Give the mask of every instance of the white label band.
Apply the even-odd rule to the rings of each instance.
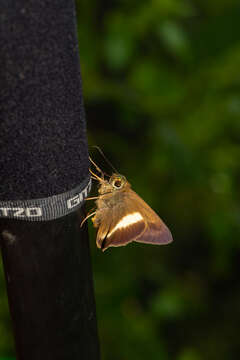
[[[88,195],[91,189],[91,179],[88,178],[81,184],[76,188],[65,193],[52,196],[47,198],[26,200],[6,201],[0,201],[0,218],[9,218],[22,220],[35,221],[45,221],[55,219],[66,215],[72,212],[81,207],[84,202],[84,200]]]

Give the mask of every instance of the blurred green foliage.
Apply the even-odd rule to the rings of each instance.
[[[125,248],[111,249],[102,255],[94,247],[95,232],[91,232],[91,237],[98,318],[103,360],[147,359],[155,360],[239,360],[240,341],[238,333],[240,318],[239,260],[240,210],[239,202],[240,158],[240,3],[234,0],[203,1],[173,0],[129,1],[128,0],[99,2],[77,1],[79,43],[88,127],[89,143],[101,146],[116,168],[127,176],[135,190],[161,215],[172,231],[175,243],[164,247],[155,247],[133,244]],[[92,150],[92,155],[102,167],[109,171],[103,160]]]
[[[138,0],[98,1],[78,0],[77,7],[79,44],[88,129],[89,143],[99,145],[120,172],[126,175],[134,188],[162,217],[173,233],[174,243],[168,246],[160,247],[132,244],[125,248],[111,249],[103,254],[95,248],[95,232],[90,228],[99,331],[103,360],[146,360],[238,360],[240,349],[239,333],[240,313],[239,261],[240,209],[239,202],[240,156],[240,5],[238,0]],[[12,344],[10,339],[6,297],[1,284],[0,293],[0,354],[11,354]],[[105,167],[104,160],[98,158],[94,151],[93,156],[101,167]]]
[[[1,258],[0,256],[0,360],[12,360],[14,359],[10,357],[13,353],[13,342],[12,327],[11,329],[9,310],[7,298],[6,294],[5,283]]]

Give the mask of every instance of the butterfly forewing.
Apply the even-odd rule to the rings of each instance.
[[[124,190],[119,198],[119,193],[115,195],[117,201],[113,201],[111,206],[99,210],[99,216],[105,221],[101,221],[99,225],[95,224],[95,226],[99,226],[97,237],[97,246],[103,250],[105,250],[109,247],[123,246],[133,241],[155,244],[165,244],[172,241],[172,237],[170,232],[166,226],[158,216],[135,192],[130,189],[126,193]]]
[[[97,235],[97,246],[101,248],[102,250],[106,250],[109,246],[122,246],[127,244],[131,242],[145,230],[146,225],[140,213],[134,209],[131,209],[130,203],[129,205],[124,201],[118,201],[113,206],[103,210],[104,211],[103,218],[107,221],[101,222]]]

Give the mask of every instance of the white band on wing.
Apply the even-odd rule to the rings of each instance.
[[[133,212],[135,213],[129,214],[127,215],[122,218],[108,234],[107,237],[108,238],[116,231],[120,229],[125,228],[142,220],[144,220],[143,219],[142,215],[138,212]]]

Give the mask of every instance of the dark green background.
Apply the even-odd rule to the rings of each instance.
[[[79,42],[89,141],[89,145],[99,145],[121,173],[125,174],[135,190],[159,213],[171,230],[175,241],[169,246],[155,247],[135,243],[119,249],[110,249],[103,255],[95,246],[95,233],[90,230],[99,330],[103,360],[238,360],[240,351],[239,329],[240,323],[240,248],[239,244],[240,226],[239,186],[240,175],[240,0],[155,0],[147,1],[135,0],[107,1],[85,0],[77,2]],[[14,354],[3,276],[1,270],[0,289],[0,354],[5,356]],[[92,149],[92,155],[105,170],[110,170]]]

